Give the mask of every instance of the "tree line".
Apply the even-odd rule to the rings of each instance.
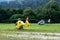
[[[43,7],[38,7],[35,9],[30,8],[30,7],[24,9],[18,8],[4,8],[0,7],[0,22],[3,20],[9,20],[7,19],[15,21],[13,20],[15,19],[19,19],[17,18],[25,19],[27,15],[28,16],[30,21],[30,19],[33,20],[37,21],[38,19],[38,21],[42,19],[51,19],[51,22],[54,23],[60,23],[60,8],[57,2],[55,1],[51,1],[49,2]],[[33,22],[33,21],[32,20],[32,22]]]

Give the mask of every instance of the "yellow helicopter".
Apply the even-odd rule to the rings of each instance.
[[[16,28],[19,29],[23,29],[23,25],[24,26],[28,27],[30,24],[28,20],[28,18],[27,16],[25,23],[24,22],[20,20],[20,17],[16,23]]]

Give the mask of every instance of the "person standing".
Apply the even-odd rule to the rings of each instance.
[[[28,17],[26,17],[25,27],[26,26],[27,28],[30,24],[28,20]]]

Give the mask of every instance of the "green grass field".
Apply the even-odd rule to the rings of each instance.
[[[20,32],[60,32],[60,24],[49,24],[39,25],[35,23],[36,24],[32,23],[31,23],[29,27],[25,27],[23,28],[25,29],[21,30],[16,29],[15,24],[13,23],[0,23],[0,40],[23,40],[23,38],[21,39],[17,37],[16,38],[14,37],[7,36],[9,37],[1,35],[4,34],[11,34],[9,35],[13,34],[14,36],[14,34],[19,35],[20,34],[21,36]],[[35,38],[37,39],[30,39],[33,40],[41,40],[43,39],[39,39]],[[47,35],[47,34],[46,33],[46,35]]]
[[[34,31],[41,32],[60,32],[60,24],[48,24],[40,25],[32,23],[31,23],[29,27],[24,27],[24,30],[20,30],[22,31],[33,31],[36,32]],[[2,29],[2,31],[6,30],[7,31],[20,31],[16,29],[15,24],[11,23],[12,24],[8,23],[0,23],[0,32]]]

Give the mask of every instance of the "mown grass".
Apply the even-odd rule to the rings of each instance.
[[[41,25],[35,24],[31,24],[31,26],[25,29],[30,30],[40,32],[60,32],[60,24],[47,24]]]
[[[30,23],[30,26],[28,27],[24,27],[24,29],[22,30],[16,29],[15,24],[13,23],[0,23],[0,40],[25,40],[22,38],[23,39],[11,37],[2,36],[1,34],[16,34],[14,33],[19,34],[18,32],[60,32],[60,24],[49,24],[39,25],[34,23]],[[30,39],[33,40],[41,40],[43,39],[39,39],[35,38],[36,39]],[[45,36],[51,36],[49,34],[45,34]],[[47,40],[49,40],[48,38]],[[29,40],[29,39],[28,38],[28,40]]]
[[[48,24],[40,25],[32,23],[31,23],[29,27],[25,27],[23,28],[25,29],[21,30],[16,29],[15,24],[13,23],[0,23],[0,32],[1,30],[4,31],[27,31],[31,32],[29,31],[38,32],[60,32],[60,24]]]
[[[12,24],[8,23],[0,23],[0,30],[14,30],[15,28],[15,24],[11,23]]]

